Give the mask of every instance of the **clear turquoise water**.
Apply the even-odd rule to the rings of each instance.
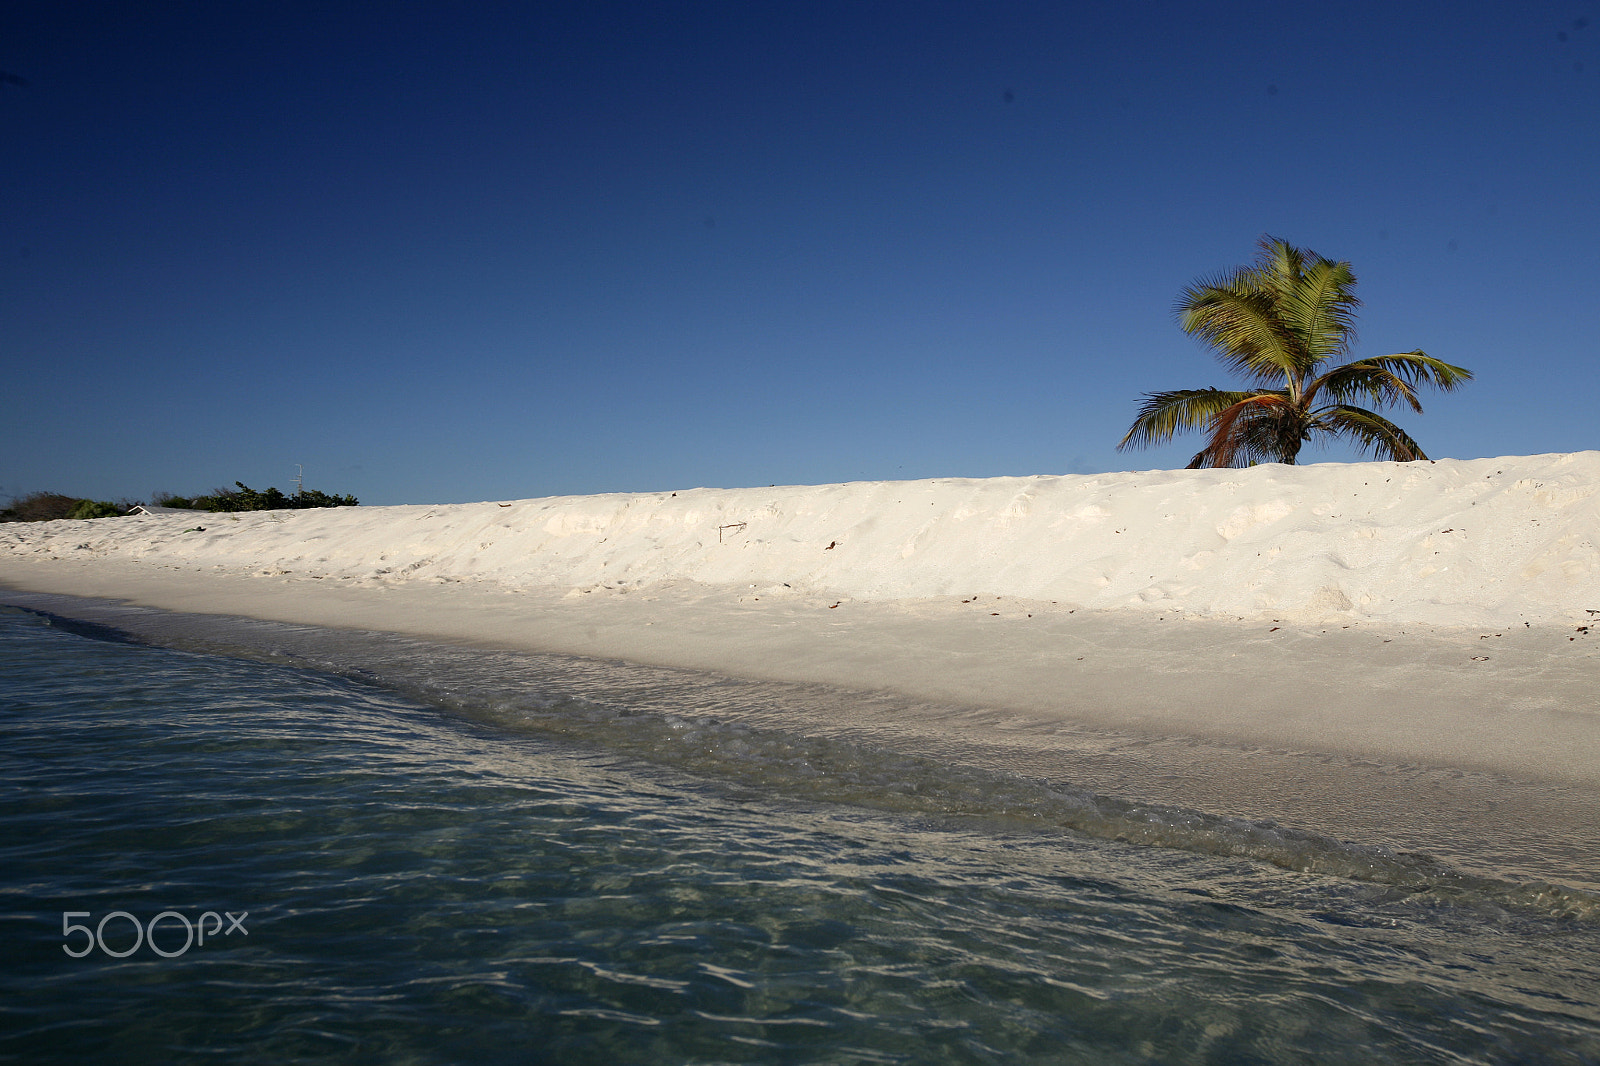
[[[285,654],[248,658],[131,643],[20,611],[0,608],[0,884],[6,964],[0,977],[0,1059],[21,1062],[525,1062],[1600,1063],[1600,921],[1584,893],[1502,883],[1288,831],[1136,805],[866,744],[774,728],[782,714],[718,715],[751,693],[717,678],[691,682],[593,664],[472,652],[433,653],[398,640],[387,668],[348,666],[336,635],[281,626]],[[64,911],[93,926],[114,910],[145,923],[160,912],[242,914],[244,927],[166,959],[146,945],[119,959],[62,930]],[[131,920],[116,917],[102,931],[111,952],[134,945]],[[180,920],[168,917],[155,936],[170,954],[185,943]]]

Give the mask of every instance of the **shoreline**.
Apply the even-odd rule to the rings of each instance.
[[[1600,889],[1600,736],[1591,713],[1562,714],[1561,703],[1593,693],[1592,658],[1569,659],[1566,679],[1553,680],[1551,644],[1571,645],[1558,631],[1525,629],[1514,645],[1499,644],[1497,673],[1463,679],[1458,663],[1481,642],[1475,632],[1383,634],[1370,628],[1324,635],[1319,630],[1183,621],[1164,624],[1076,614],[1049,619],[1030,635],[1075,652],[1018,668],[1036,643],[1017,648],[1018,625],[1003,629],[989,616],[923,616],[904,605],[857,605],[854,619],[824,606],[756,632],[760,613],[710,610],[715,591],[656,599],[650,619],[638,616],[639,605],[556,596],[531,609],[526,593],[498,606],[479,589],[455,599],[439,588],[380,598],[338,589],[311,597],[300,582],[218,615],[218,575],[166,573],[119,585],[120,601],[17,591],[14,579],[0,585],[0,603],[106,624],[154,643],[233,653],[243,646],[230,628],[225,648],[203,648],[231,617],[316,628],[305,638],[314,644],[334,631],[403,636],[468,650],[480,648],[650,666],[831,691],[825,710],[754,725],[848,739],[961,765],[1062,783],[1125,800],[1294,827],[1392,852],[1433,854],[1471,873]],[[1356,642],[1393,650],[1402,663],[1348,670]],[[1540,694],[1520,710],[1495,702],[1515,697],[1529,673],[1542,677]],[[1423,703],[1398,707],[1372,701],[1374,692],[1427,690]],[[1024,657],[984,662],[1002,644]],[[1071,661],[1070,689],[1051,671]],[[104,588],[104,575],[84,570],[82,581]],[[257,646],[258,654],[279,654],[276,641]],[[1210,669],[1220,653],[1234,666]],[[1041,687],[1059,694],[1041,703]]]
[[[1600,625],[1600,453],[1473,461],[850,485],[758,490],[704,490],[462,505],[115,519],[0,527],[0,603],[67,595],[174,612],[413,636],[442,643],[614,661],[890,698],[899,718],[872,722],[858,699],[806,728],[862,730],[931,751],[955,751],[1146,801],[1371,835],[1398,849],[1448,839],[1453,825],[1505,839],[1532,834],[1600,869]],[[1356,525],[1331,521],[1338,489],[1389,481]],[[1232,590],[1241,580],[1274,605],[1247,611]],[[79,601],[90,614],[138,613]]]
[[[679,581],[633,591],[503,587],[482,581],[366,588],[295,575],[260,576],[108,558],[22,559],[0,555],[0,590],[111,600],[180,613],[242,616],[277,622],[389,632],[514,650],[615,660],[767,681],[822,684],[860,691],[884,691],[944,705],[987,709],[1036,728],[1067,724],[1512,774],[1520,778],[1600,787],[1600,627],[1524,622],[1509,626],[1440,626],[1369,621],[1220,620],[1124,611],[1098,611],[1007,597],[873,601],[811,596],[763,601],[741,589]]]

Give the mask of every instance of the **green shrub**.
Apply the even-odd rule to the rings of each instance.
[[[291,506],[303,508],[350,506],[359,506],[358,500],[352,495],[347,494],[343,496],[329,495],[317,490],[305,490],[291,498]]]
[[[58,522],[62,519],[113,519],[121,514],[127,514],[133,504],[128,499],[115,503],[106,499],[84,499],[80,496],[65,496],[60,493],[31,493],[11,499],[11,506],[0,512],[0,522]]]
[[[116,502],[98,501],[49,492],[35,492],[23,497],[13,498],[10,506],[0,511],[0,521],[15,522],[49,521],[67,519],[89,519],[125,515],[132,505],[129,501]]]
[[[117,516],[127,513],[125,509],[119,508],[117,504],[107,501],[96,501],[88,499],[83,499],[78,501],[73,509],[66,517],[70,519],[92,519]]]
[[[253,490],[241,482],[236,481],[237,490],[216,490],[211,496],[195,497],[188,503],[195,508],[219,512],[231,512],[347,506],[358,506],[358,501],[353,495],[335,496],[316,490],[303,491],[290,496],[273,487],[263,491]]]
[[[15,498],[0,516],[6,521],[48,521],[68,518],[81,499],[50,492],[35,492],[23,497]]]
[[[202,511],[225,512],[353,506],[359,506],[358,500],[352,495],[332,495],[316,490],[307,490],[289,496],[274,487],[261,491],[253,490],[241,482],[235,482],[236,490],[217,489],[210,496],[181,497],[162,492],[153,495],[152,501],[159,506]],[[48,492],[35,492],[23,497],[13,498],[9,506],[0,511],[0,522],[43,521],[66,519],[90,519],[125,515],[134,505],[133,501],[98,501]]]

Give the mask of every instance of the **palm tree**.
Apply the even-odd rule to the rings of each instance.
[[[1377,408],[1403,403],[1420,413],[1415,386],[1430,384],[1447,393],[1472,378],[1471,372],[1417,351],[1345,361],[1354,338],[1353,310],[1361,304],[1352,291],[1356,281],[1349,262],[1334,262],[1276,238],[1262,237],[1256,263],[1185,288],[1176,307],[1182,329],[1206,342],[1223,364],[1247,379],[1248,390],[1194,389],[1148,393],[1118,450],[1164,443],[1179,432],[1200,429],[1211,435],[1188,468],[1247,466],[1259,461],[1293,464],[1303,444],[1315,434],[1348,441],[1361,453],[1400,462],[1428,458],[1408,434],[1379,414],[1349,401],[1362,400]]]

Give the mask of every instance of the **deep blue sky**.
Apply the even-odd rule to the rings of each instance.
[[[81,2],[11,0],[0,13],[0,72],[0,133],[0,360],[8,402],[0,427],[0,496],[45,489],[106,498],[290,483],[300,462],[308,485],[375,503],[443,502],[626,490],[1181,467],[1201,442],[1116,453],[1142,391],[1233,383],[1172,318],[1175,296],[1190,281],[1249,261],[1263,233],[1354,263],[1364,304],[1358,355],[1420,349],[1477,372],[1464,393],[1426,397],[1427,414],[1396,416],[1435,458],[1600,448],[1600,2],[1499,3],[779,3]]]

